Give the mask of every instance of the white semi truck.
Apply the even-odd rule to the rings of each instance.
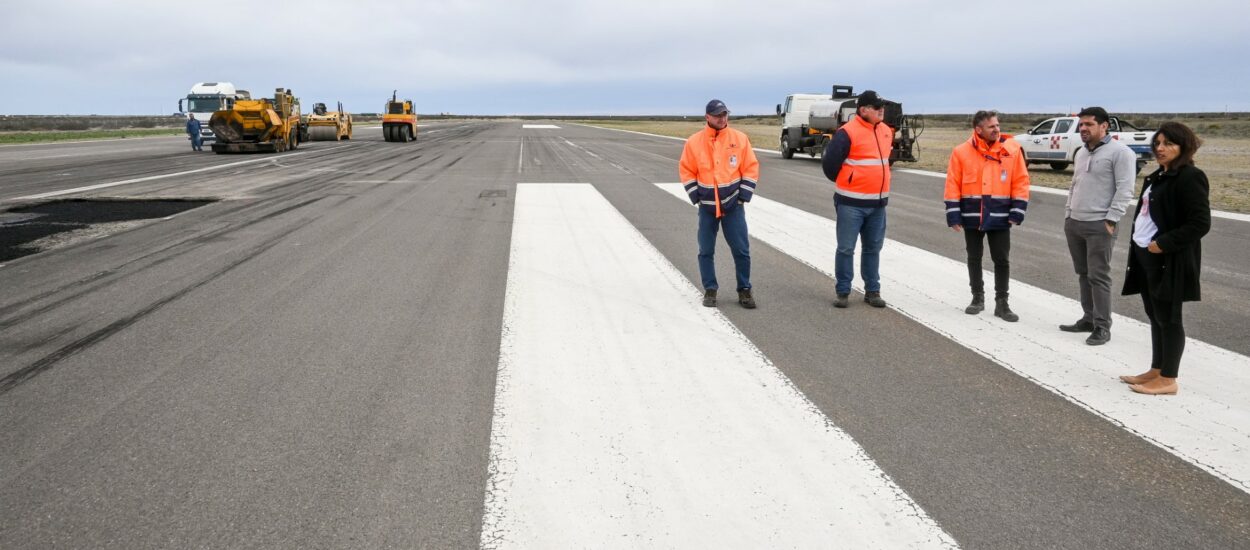
[[[780,139],[780,151],[783,158],[790,159],[796,153],[805,153],[814,158],[821,153],[838,128],[856,114],[856,97],[851,86],[833,85],[831,94],[815,94],[797,93],[788,95],[784,104],[777,105],[777,114],[783,118]],[[922,120],[917,116],[904,116],[901,103],[886,100],[884,122],[896,131],[890,159],[890,165],[899,160],[913,162],[917,160],[913,151],[915,141],[922,129]]]
[[[189,93],[185,98],[179,99],[178,106],[179,112],[188,114],[201,122],[202,137],[205,141],[217,139],[208,123],[214,112],[232,108],[236,100],[251,100],[250,93],[246,90],[237,89],[231,82],[202,82],[194,85]]]

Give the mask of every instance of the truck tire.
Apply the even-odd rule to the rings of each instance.
[[[386,142],[390,142],[394,141],[393,136],[393,132],[394,128],[391,126],[384,126],[383,131],[384,129],[384,139]]]
[[[1139,160],[1140,161],[1137,161],[1135,165],[1136,169],[1136,173],[1140,173],[1146,166],[1148,162]]]
[[[299,132],[297,128],[292,128],[291,134],[289,138],[289,150],[297,150],[299,143]]]
[[[408,138],[409,130],[407,127],[397,127],[396,130],[397,141],[404,143],[409,142]]]
[[[1050,162],[1049,165],[1053,170],[1058,171],[1062,171],[1068,167],[1069,163],[1067,162]]]
[[[783,159],[789,159],[793,158],[795,150],[789,147],[789,137],[786,135],[782,135],[780,142],[780,152]]]

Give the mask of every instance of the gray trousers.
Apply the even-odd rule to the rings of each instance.
[[[1079,221],[1067,218],[1063,227],[1075,270],[1079,278],[1080,298],[1083,314],[1082,321],[1090,321],[1097,327],[1109,329],[1112,323],[1111,306],[1111,260],[1118,229],[1113,233],[1107,233],[1105,221]]]

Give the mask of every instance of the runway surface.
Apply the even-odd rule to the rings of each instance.
[[[884,311],[866,306],[855,293],[849,310],[832,308],[833,189],[814,160],[764,153],[757,199],[748,205],[756,311],[734,303],[732,257],[718,242],[719,308],[703,308],[696,261],[696,212],[675,186],[682,141],[551,121],[426,123],[416,144],[384,143],[378,128],[358,128],[352,141],[310,143],[283,154],[236,156],[193,153],[182,137],[0,147],[0,211],[64,199],[200,199],[214,202],[176,214],[107,227],[45,252],[0,262],[0,547],[727,548],[1250,548],[1250,254],[1250,222],[1219,217],[1203,243],[1203,301],[1184,306],[1189,340],[1177,397],[1138,396],[1115,378],[1149,366],[1149,334],[1139,297],[1119,297],[1129,236],[1121,234],[1115,256],[1112,342],[1096,349],[1055,327],[1080,317],[1076,281],[1062,233],[1063,195],[1034,192],[1025,224],[1012,230],[1013,324],[961,312],[969,297],[962,236],[944,227],[941,178],[896,167],[882,267]],[[0,212],[0,232],[28,222]]]

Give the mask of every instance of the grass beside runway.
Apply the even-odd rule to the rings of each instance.
[[[1179,120],[1198,130],[1205,130],[1208,135],[1198,133],[1205,143],[1195,158],[1197,165],[1206,172],[1211,184],[1211,204],[1214,209],[1236,212],[1250,212],[1250,129],[1244,135],[1228,131],[1229,126],[1211,128],[1214,123],[1180,117]],[[900,163],[898,167],[945,172],[951,150],[971,135],[970,126],[959,121],[930,118],[917,142],[918,163]],[[584,120],[576,122],[588,125],[685,138],[698,131],[705,124],[700,118],[687,121],[620,120]],[[755,147],[776,150],[779,146],[779,121],[754,118],[738,121],[731,119],[731,126],[746,133]],[[1033,164],[1029,169],[1032,185],[1063,189],[1071,187],[1072,168],[1056,171],[1043,164]],[[1010,134],[1023,133],[1026,128],[1020,124],[1006,124],[1003,131]],[[1152,162],[1143,172],[1148,173],[1156,167]],[[1139,186],[1144,174],[1139,177]],[[1152,121],[1155,127],[1159,121]]]

